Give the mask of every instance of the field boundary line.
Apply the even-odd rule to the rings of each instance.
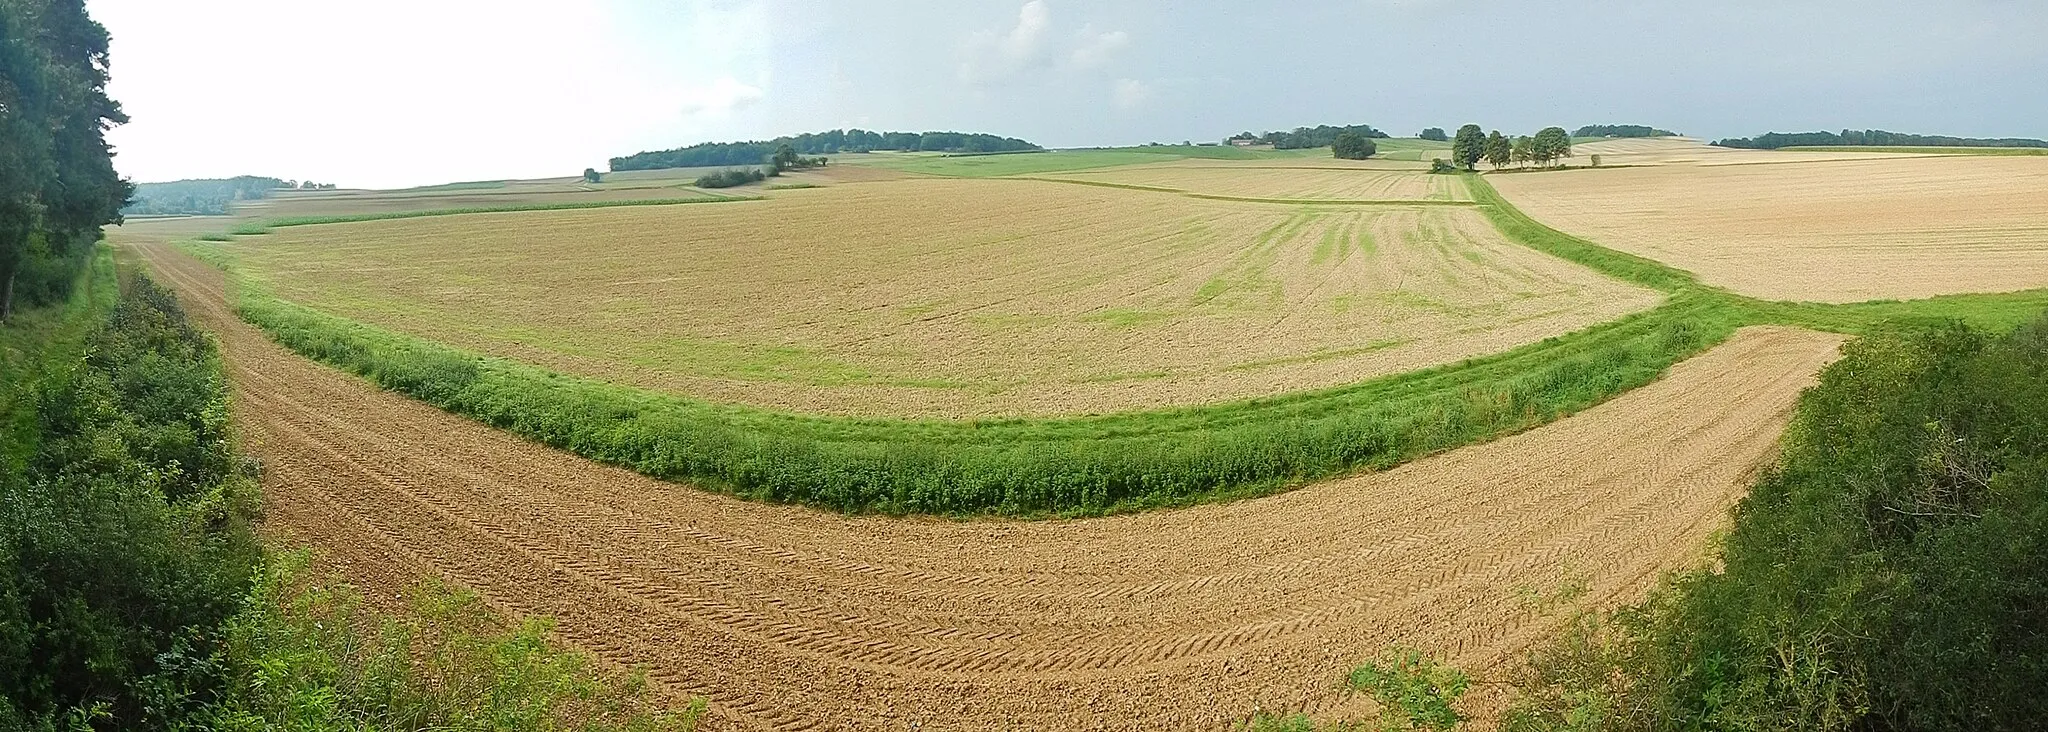
[[[501,206],[467,207],[429,210],[289,217],[256,220],[239,224],[227,233],[238,236],[265,234],[276,228],[313,225],[347,223],[457,215],[537,211],[578,210],[603,208],[720,203],[766,200],[763,196],[740,196],[707,193],[705,198],[667,199],[639,199],[616,201],[580,201]]]

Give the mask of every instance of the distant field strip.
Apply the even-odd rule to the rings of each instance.
[[[572,201],[544,203],[511,204],[495,206],[446,208],[430,208],[344,214],[297,216],[244,220],[236,223],[229,233],[236,235],[266,234],[277,228],[326,224],[332,224],[470,214],[573,210],[641,206],[660,206],[695,203],[710,203],[761,200],[757,197],[729,195],[707,195],[684,198],[608,200],[604,201]]]
[[[1690,270],[1706,283],[1765,299],[1846,302],[2048,287],[2048,158],[1941,156],[1837,161],[1813,164],[1654,167],[1499,176],[1490,180],[1529,216],[1604,245]]]
[[[1493,353],[1652,307],[1660,297],[1509,243],[1473,209],[1415,207],[1323,209],[1239,205],[1036,181],[927,181],[823,189],[749,205],[509,214],[281,231],[257,244],[229,247],[249,276],[279,298],[377,326],[561,371],[685,396],[801,412],[904,417],[993,418],[1103,413],[1214,402],[1328,387]]]
[[[1312,167],[1289,168],[1211,165],[1129,167],[1067,173],[1057,177],[1068,180],[1172,189],[1211,196],[1241,199],[1270,199],[1360,201],[1413,201],[1468,202],[1472,199],[1460,176],[1432,175],[1419,171],[1358,168]]]

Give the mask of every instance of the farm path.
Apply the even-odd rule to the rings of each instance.
[[[290,353],[232,314],[219,271],[157,243],[134,248],[220,338],[247,446],[264,461],[267,527],[315,546],[368,591],[392,592],[431,572],[463,583],[505,612],[554,616],[560,639],[621,665],[642,666],[671,693],[709,695],[719,729],[1218,729],[1258,708],[1358,715],[1365,702],[1336,690],[1347,669],[1391,643],[1420,647],[1487,678],[1504,672],[1564,618],[1554,598],[1605,605],[1639,596],[1660,571],[1692,561],[1772,447],[1800,391],[1837,352],[1839,337],[1785,328],[1754,328],[1674,369],[1665,379],[1545,428],[1376,473],[1330,481],[1268,498],[1103,519],[1021,522],[852,517],[733,499],[599,465],[434,409]]]

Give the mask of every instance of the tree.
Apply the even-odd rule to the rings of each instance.
[[[583,181],[590,184],[600,183],[602,180],[602,174],[597,171],[593,168],[586,168],[582,175]]]
[[[1418,134],[1418,139],[1442,142],[1450,140],[1444,129],[1439,127],[1431,127],[1423,130]]]
[[[1523,166],[1534,160],[1534,139],[1525,135],[1515,138],[1511,150],[1511,159],[1513,163]]]
[[[1459,128],[1453,142],[1453,162],[1468,171],[1474,170],[1476,165],[1484,156],[1485,134],[1477,124],[1466,124]]]
[[[1512,144],[1499,130],[1493,130],[1486,138],[1484,148],[1485,160],[1497,170],[1510,163],[1512,156]]]
[[[1544,128],[1538,132],[1534,139],[1533,153],[1536,160],[1546,166],[1551,164],[1562,158],[1572,157],[1570,137],[1562,127],[1553,126]]]
[[[777,147],[770,160],[772,172],[779,172],[796,167],[799,160],[799,156],[793,147],[786,142]]]
[[[1376,144],[1370,139],[1356,132],[1346,131],[1336,136],[1331,145],[1334,157],[1342,159],[1365,159],[1376,153]]]
[[[7,319],[23,293],[32,302],[54,300],[67,292],[77,269],[83,266],[103,224],[120,222],[119,210],[130,196],[131,186],[114,171],[104,131],[128,120],[118,105],[104,94],[108,75],[108,37],[105,29],[87,15],[83,0],[0,1],[0,322]]]

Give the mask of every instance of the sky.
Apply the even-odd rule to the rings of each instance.
[[[1398,136],[1471,122],[1515,135],[1551,125],[1648,124],[1704,138],[1852,127],[1948,135],[2048,138],[2048,4],[2037,0],[1743,0],[1601,3],[1536,0],[1361,0],[1283,4],[1094,0],[546,0],[353,0],[333,3],[261,0],[86,0],[112,36],[112,94],[133,120],[109,133],[121,172],[138,182],[253,174],[377,189],[470,180],[570,176],[630,152],[839,128],[989,132],[1058,147],[1217,140],[1236,132],[1366,122]]]

